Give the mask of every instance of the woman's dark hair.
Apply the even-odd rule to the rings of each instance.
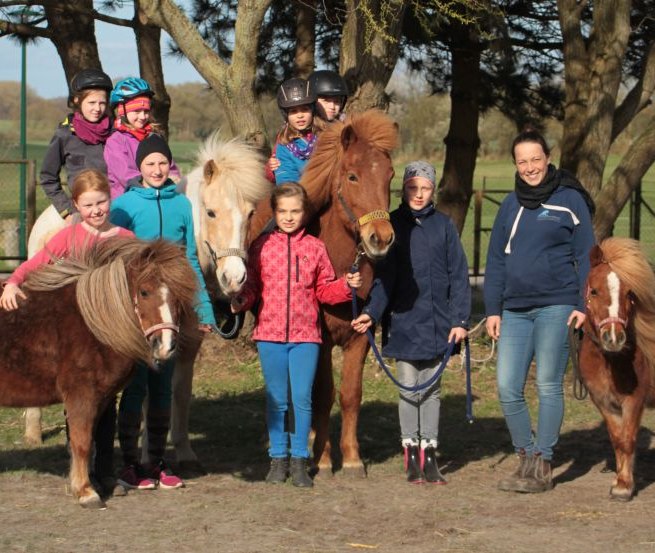
[[[308,203],[308,197],[306,191],[299,183],[290,181],[292,182],[286,182],[274,187],[271,195],[270,202],[273,213],[276,210],[279,199],[289,197],[299,197],[304,211],[307,211]]]
[[[511,151],[512,159],[515,160],[515,147],[519,144],[527,142],[540,144],[546,156],[550,156],[550,149],[544,137],[537,130],[530,128],[524,130],[515,137],[512,144]]]

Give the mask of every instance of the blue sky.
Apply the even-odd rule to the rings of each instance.
[[[112,79],[138,74],[138,63],[133,31],[129,28],[113,26],[100,22],[96,22],[96,32],[100,56],[104,71],[108,73]],[[35,44],[27,46],[27,84],[41,96],[48,98],[68,95],[63,68],[59,57],[52,43],[46,39],[41,39]],[[201,77],[186,59],[178,59],[166,54],[170,40],[168,34],[162,33],[162,46],[164,70],[164,77],[167,84],[202,81]],[[0,81],[21,81],[21,49],[17,42],[6,38],[0,38]],[[122,17],[130,17],[131,5],[126,12],[119,11],[111,14]]]

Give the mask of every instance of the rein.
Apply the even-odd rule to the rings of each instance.
[[[422,384],[414,386],[408,386],[404,385],[397,380],[386,365],[375,343],[375,339],[371,330],[367,329],[366,334],[367,338],[378,364],[393,383],[399,388],[411,392],[421,391],[430,387],[441,377],[451,357],[455,347],[455,341],[449,342],[447,351],[444,355],[440,365],[433,376],[427,381]],[[464,341],[465,345],[466,367],[466,416],[469,423],[473,423],[470,351],[470,347],[468,337]],[[356,290],[351,287],[351,292],[352,298],[351,302],[353,319],[358,318],[357,307],[357,301]],[[357,272],[359,268],[357,262],[361,254],[359,251],[355,262],[351,268],[351,272]]]
[[[582,329],[575,330],[575,324],[571,324],[568,328],[568,339],[570,355],[572,365],[573,379],[573,394],[576,400],[585,400],[588,395],[588,391],[582,379],[580,369],[579,359],[581,342],[583,338],[583,333]]]

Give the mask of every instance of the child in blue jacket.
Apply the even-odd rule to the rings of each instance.
[[[198,260],[195,241],[191,205],[187,198],[176,191],[176,185],[169,178],[172,154],[165,140],[157,134],[152,134],[139,143],[136,154],[136,162],[141,172],[141,177],[130,181],[130,186],[126,193],[113,200],[111,211],[111,222],[133,231],[137,238],[148,240],[163,238],[179,244],[185,248],[187,257],[196,273],[200,284],[196,308],[201,330],[208,333],[215,323],[215,319]],[[120,401],[118,421],[119,439],[125,466],[118,482],[126,489],[174,489],[184,486],[183,482],[163,461],[169,427],[171,406],[174,359],[160,367],[158,372],[150,371],[146,365],[140,364],[133,380],[124,390]],[[146,393],[148,397],[147,427],[148,431],[150,466],[142,467],[139,463],[138,439],[141,420],[141,412]]]

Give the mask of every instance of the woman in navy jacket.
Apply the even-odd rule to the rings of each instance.
[[[435,168],[426,162],[419,161],[408,164],[403,179],[403,203],[390,215],[395,234],[395,241],[387,257],[376,266],[376,275],[367,306],[351,326],[359,332],[364,332],[373,324],[383,319],[383,356],[395,358],[399,382],[406,386],[414,386],[426,382],[434,375],[450,341],[459,342],[466,337],[470,312],[470,292],[467,261],[456,229],[450,218],[436,210],[432,201],[435,185]],[[429,389],[416,392],[400,390],[399,413],[402,443],[408,481],[418,483],[424,481],[445,484],[436,462],[440,400],[440,378]]]
[[[543,137],[530,129],[518,135],[513,142],[512,154],[517,169],[514,193],[509,194],[500,207],[492,230],[485,272],[484,292],[488,334],[498,342],[497,380],[499,399],[519,462],[517,470],[497,483],[501,491],[542,492],[552,488],[551,458],[558,439],[564,412],[563,379],[568,357],[567,327],[573,323],[580,329],[585,319],[582,292],[589,269],[589,252],[594,243],[592,224],[593,201],[573,175],[550,164],[550,151]],[[534,435],[523,391],[533,357],[536,361],[536,377],[539,402],[538,424]]]

